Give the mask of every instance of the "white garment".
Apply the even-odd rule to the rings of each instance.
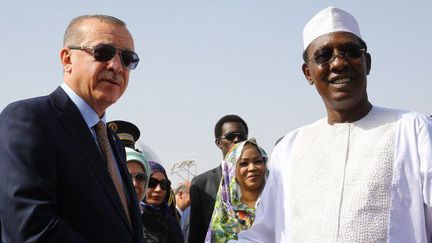
[[[382,149],[384,157],[386,152],[393,151],[388,168],[391,167],[391,184],[386,187],[388,191],[384,195],[382,211],[375,215],[381,220],[373,219],[374,212],[368,220],[355,222],[360,227],[366,226],[366,232],[373,228],[366,224],[378,222],[378,233],[385,235],[385,239],[376,240],[371,242],[432,242],[432,119],[421,114],[377,107],[373,107],[372,111],[359,121],[347,125],[361,134],[366,134],[377,127],[389,124],[392,131],[385,131],[386,136],[395,136],[383,141],[392,141],[383,147],[377,141],[373,154]],[[339,124],[331,126],[327,124],[326,120],[320,120],[312,124],[298,129],[286,135],[284,139],[278,143],[273,152],[268,166],[270,174],[263,192],[257,210],[254,225],[248,230],[239,233],[239,242],[260,242],[264,243],[279,242],[296,242],[293,235],[304,229],[307,236],[308,225],[294,225],[293,221],[300,222],[298,216],[293,216],[293,207],[295,200],[292,193],[302,194],[295,186],[299,185],[298,179],[303,176],[306,181],[316,175],[310,174],[319,170],[304,170],[308,174],[300,175],[293,175],[293,168],[302,162],[297,152],[299,143],[303,145],[304,136],[311,129],[339,129]],[[344,238],[332,238],[333,227],[320,239],[315,239],[311,242],[360,242],[365,239],[364,235],[349,241]],[[345,200],[351,200],[354,195],[334,187],[329,187],[327,191],[323,191],[319,193],[323,203],[327,200],[326,196],[334,195],[338,190],[351,196]],[[322,228],[335,226],[334,222],[316,218],[318,222],[309,222],[317,225]],[[350,228],[343,224],[343,213],[339,212],[338,216],[342,226],[341,232]],[[327,157],[328,153],[320,153],[315,155],[318,162]],[[345,216],[353,211],[366,209],[360,208],[345,210]],[[385,120],[375,118],[383,114],[390,119]],[[361,156],[367,156],[371,151],[364,151]],[[305,150],[309,149],[311,155],[315,148],[311,146]],[[358,139],[358,141],[349,141],[359,144],[364,140]],[[349,173],[343,172],[345,181]],[[327,210],[328,205],[323,205],[323,210]],[[324,212],[319,215],[332,215]],[[356,175],[354,169],[350,176]],[[350,215],[348,216],[357,219],[359,217]],[[356,150],[348,146],[348,150]],[[369,119],[374,122],[364,122]],[[348,138],[356,140],[355,136]],[[309,192],[314,189],[307,188]],[[387,191],[381,189],[380,193]],[[382,121],[379,125],[376,121]],[[350,235],[356,237],[355,233]],[[342,150],[347,149],[342,146]],[[338,208],[343,211],[343,207]]]

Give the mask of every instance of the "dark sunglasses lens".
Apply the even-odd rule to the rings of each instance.
[[[168,180],[164,180],[160,181],[152,177],[150,177],[148,186],[149,188],[153,188],[157,187],[158,183],[159,184],[162,190],[168,190],[170,186],[170,182]]]
[[[319,50],[315,53],[314,58],[315,62],[319,64],[328,62],[332,57],[333,56],[333,52],[329,50],[325,49],[323,50]]]
[[[361,48],[354,48],[350,49],[346,51],[345,52],[345,56],[348,58],[355,59],[360,57],[362,53]]]
[[[159,183],[160,182],[156,179],[152,177],[150,177],[148,185],[149,188],[155,188]]]
[[[115,56],[116,52],[117,52],[115,47],[105,44],[100,44],[94,47],[94,56],[97,61],[101,62],[105,62],[109,61]]]
[[[159,182],[159,183],[161,187],[161,189],[166,190],[168,190],[170,186],[170,184],[168,180],[163,180]]]
[[[126,50],[123,50],[121,53],[121,57],[124,67],[125,65],[128,69],[132,70],[136,68],[139,61],[139,59],[138,55],[134,52]]]
[[[146,182],[145,181],[147,177],[146,174],[142,173],[138,173],[140,174],[137,174],[134,176],[136,181],[140,183]]]
[[[234,140],[235,136],[235,134],[233,133],[227,133],[229,134],[224,135],[225,139],[230,140],[230,141]]]
[[[237,137],[241,140],[245,140],[246,138],[245,134],[236,132],[232,132],[234,133],[227,133],[224,137],[228,140],[232,141]]]
[[[246,135],[242,133],[239,133],[238,136],[241,141],[243,141],[247,139]]]

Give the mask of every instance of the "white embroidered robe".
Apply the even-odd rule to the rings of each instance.
[[[269,164],[270,174],[260,200],[254,224],[250,229],[239,234],[239,242],[374,242],[432,242],[432,119],[421,114],[377,107],[373,107],[367,116],[354,123],[328,125],[325,118],[289,133],[274,149]]]

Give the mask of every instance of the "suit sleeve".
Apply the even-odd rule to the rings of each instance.
[[[186,242],[187,243],[189,238],[189,229],[190,215],[190,211],[191,207],[190,206],[186,208],[186,209],[183,213],[182,217],[181,218],[181,225],[182,231],[184,238],[184,242]]]
[[[61,217],[58,212],[58,203],[56,199],[57,183],[57,155],[55,149],[55,145],[50,136],[48,127],[49,113],[40,106],[36,106],[30,102],[22,102],[12,104],[5,108],[0,115],[0,132],[1,136],[0,149],[0,215],[2,224],[3,238],[10,242],[48,242],[79,243],[87,241],[70,227]]]
[[[200,189],[197,184],[197,181],[193,179],[191,184],[190,193],[191,200],[190,217],[189,230],[188,241],[191,243],[196,243],[200,241],[199,239],[200,239],[199,235],[200,235],[202,231],[202,227],[204,223],[202,212],[203,211],[201,203],[200,193]]]

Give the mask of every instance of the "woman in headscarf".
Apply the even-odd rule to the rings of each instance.
[[[168,178],[164,168],[158,163],[150,160],[149,164],[151,169],[148,186],[145,198],[142,204],[144,232],[144,237],[147,243],[159,242],[162,243],[180,243],[184,242],[182,232],[179,224],[175,217],[169,212],[168,205],[169,194],[171,189],[171,183]]]
[[[255,218],[255,210],[259,196],[264,186],[267,175],[266,164],[267,160],[267,156],[264,150],[258,146],[254,137],[247,140],[236,144],[231,147],[222,163],[222,178],[216,198],[215,205],[206,238],[206,242],[214,242],[219,243],[238,238],[238,233],[251,227]]]
[[[139,152],[131,148],[126,147],[127,166],[128,170],[131,175],[134,188],[137,195],[138,201],[140,202],[144,199],[147,189],[148,182],[149,180],[149,176],[151,173],[150,165],[149,164],[144,157],[141,152]]]

